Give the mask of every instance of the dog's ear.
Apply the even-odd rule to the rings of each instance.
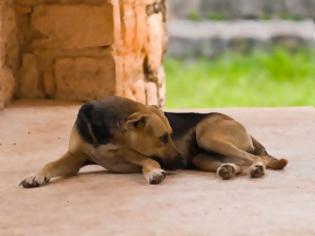
[[[93,144],[93,146],[97,146],[98,144],[98,142],[93,132],[92,119],[92,113],[94,109],[94,108],[93,104],[87,103],[83,105],[82,105],[78,113],[77,120],[76,122],[78,130],[82,138],[89,143]]]
[[[159,106],[155,105],[151,105],[151,108],[156,112],[160,114],[164,115],[164,112]]]
[[[146,125],[147,121],[148,115],[139,112],[135,112],[128,117],[127,118],[125,122],[125,128],[137,128],[144,127]]]
[[[156,109],[161,110],[161,108],[159,106],[155,105],[151,105],[152,108]]]

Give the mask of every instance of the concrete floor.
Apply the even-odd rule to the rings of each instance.
[[[213,174],[194,171],[178,171],[168,176],[161,186],[148,186],[140,174],[121,175],[108,173],[99,167],[85,167],[80,175],[64,180],[57,180],[44,187],[32,189],[23,189],[16,186],[25,175],[36,171],[45,163],[56,158],[65,151],[70,130],[78,109],[76,105],[56,105],[41,103],[31,106],[23,102],[16,104],[0,113],[0,236],[25,235],[94,235],[223,235],[286,235],[315,235],[315,110],[310,108],[250,109],[220,109],[243,122],[251,133],[264,143],[272,154],[289,159],[289,164],[284,171],[268,171],[263,179],[250,179],[246,176],[227,181],[220,180]]]

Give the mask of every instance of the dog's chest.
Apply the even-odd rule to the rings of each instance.
[[[101,145],[96,148],[92,146],[90,147],[90,151],[89,155],[92,160],[98,164],[111,171],[121,173],[138,172],[139,168],[136,166],[127,162],[121,157],[117,155],[117,151],[120,147],[114,144],[109,143],[111,144]]]
[[[177,149],[181,155],[185,158],[186,158],[190,157],[192,153],[194,148],[193,148],[195,141],[195,129],[191,129],[190,131],[180,137],[174,139],[174,143],[175,143]]]

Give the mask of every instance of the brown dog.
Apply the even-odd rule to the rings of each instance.
[[[157,184],[163,181],[165,174],[163,169],[172,170],[179,168],[195,168],[205,171],[216,171],[224,179],[228,179],[243,171],[249,171],[251,177],[260,177],[264,174],[265,166],[275,169],[282,169],[288,162],[284,159],[278,160],[270,156],[260,144],[248,134],[243,126],[226,115],[215,113],[204,114],[192,113],[164,113],[159,109],[153,106],[148,106],[120,97],[111,97],[101,101],[94,101],[84,104],[80,109],[70,137],[69,149],[62,157],[46,165],[37,173],[25,178],[20,184],[26,188],[37,187],[47,183],[52,177],[75,175],[83,165],[98,164],[111,171],[120,173],[143,172],[145,179],[151,184]]]

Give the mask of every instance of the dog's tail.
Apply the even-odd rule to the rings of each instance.
[[[278,159],[274,157],[267,153],[266,149],[264,148],[262,144],[261,144],[256,140],[252,137],[252,140],[254,148],[255,148],[254,153],[256,155],[258,155],[262,157],[266,163],[267,168],[269,168],[275,170],[280,170],[284,168],[288,163],[289,162],[285,159]]]
[[[287,159],[278,159],[270,155],[265,156],[267,157],[267,168],[269,168],[275,170],[280,170],[284,168],[288,163]]]

